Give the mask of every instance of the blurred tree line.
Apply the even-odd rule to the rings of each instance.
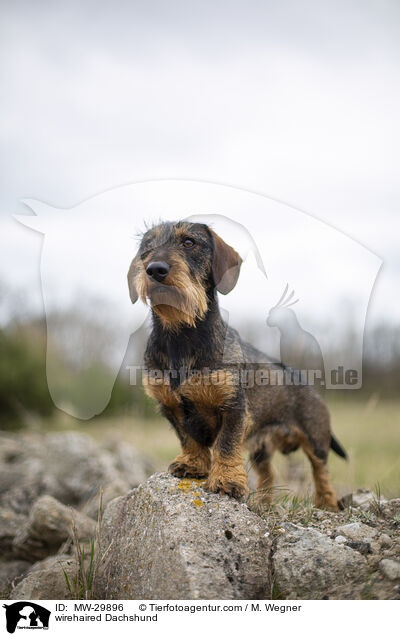
[[[44,319],[25,321],[15,320],[0,328],[0,428],[4,430],[22,427],[27,424],[33,416],[45,418],[52,416],[57,412],[49,393],[46,375],[46,325]],[[107,416],[114,414],[130,413],[144,418],[154,416],[156,412],[154,402],[146,397],[140,382],[135,386],[129,385],[127,373],[122,366],[113,387],[110,402],[102,415]],[[112,374],[105,361],[97,362],[93,372],[93,382],[107,382]],[[59,356],[64,355],[61,350]]]
[[[43,418],[53,416],[57,411],[49,394],[46,376],[46,326],[44,318],[34,318],[26,313],[17,311],[3,319],[0,328],[0,428],[6,429],[24,426],[34,415]],[[398,397],[400,378],[400,327],[388,324],[381,324],[366,331],[364,340],[363,385],[362,389],[351,392],[351,399],[367,399],[372,395],[382,399]],[[156,410],[154,403],[146,397],[140,382],[135,386],[129,385],[127,367],[129,356],[129,350],[115,382],[109,405],[102,415],[123,414],[129,413],[143,418],[154,417]],[[71,325],[80,325],[81,332],[93,331],[92,336],[95,348],[106,351],[110,343],[110,324],[107,333],[102,325],[96,324],[75,312],[60,315],[57,319],[65,322],[66,328],[71,331]],[[107,383],[112,374],[107,362],[107,355],[99,355],[93,368],[93,382]],[[145,330],[136,336],[136,346],[142,349],[147,336]],[[340,394],[349,392],[337,390],[332,398],[340,400]],[[68,352],[60,350],[58,355],[64,360]],[[243,331],[244,338],[249,326],[244,324]],[[131,359],[142,359],[137,354]],[[351,329],[349,328],[349,341],[351,341]],[[71,342],[71,333],[66,341]],[[58,380],[64,382],[62,376]],[[60,364],[60,370],[65,365]]]

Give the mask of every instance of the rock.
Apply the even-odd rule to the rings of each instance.
[[[395,517],[399,517],[400,513],[400,498],[395,498],[397,499],[385,500],[381,506],[382,512],[385,518],[391,520]]]
[[[357,491],[351,494],[351,505],[354,507],[369,508],[370,504],[376,501],[376,495],[369,490],[365,489],[358,489]]]
[[[128,483],[121,479],[115,479],[101,489],[102,493],[102,510],[104,510],[108,503],[117,497],[124,495],[131,489]],[[87,501],[82,508],[82,511],[89,517],[97,521],[99,513],[99,508],[100,492]]]
[[[99,553],[103,558],[95,580],[95,599],[254,599],[271,597],[270,544],[266,524],[245,505],[229,498],[207,493],[198,480],[178,479],[166,474],[156,474],[132,492],[111,502],[105,511],[101,528],[101,543]]]
[[[353,523],[347,524],[336,528],[334,532],[334,536],[342,535],[348,539],[354,541],[371,541],[376,540],[379,534],[376,529],[359,522],[355,522]]]
[[[71,536],[71,525],[74,520],[78,539],[82,541],[88,541],[96,535],[96,523],[85,515],[62,504],[52,497],[48,496],[38,498],[33,506],[26,524],[22,527],[16,535],[13,542],[13,553],[30,561],[40,560],[56,552],[63,542]]]
[[[65,570],[65,565],[71,565],[71,561],[75,566],[75,561],[71,555],[62,554],[58,554],[46,558],[35,563],[33,565],[31,564],[29,569],[28,574],[32,574],[44,571],[52,568],[57,565],[61,566],[61,571],[64,567]]]
[[[367,575],[367,565],[365,557],[343,545],[339,545],[333,540],[314,529],[299,527],[292,524],[284,524],[285,533],[278,537],[273,555],[274,581],[280,594],[289,599],[306,599],[325,598],[334,595],[340,586],[345,584],[350,587]]]
[[[29,432],[8,433],[0,432],[0,483],[5,485],[0,490],[0,505],[13,509],[16,513],[28,515],[31,504],[43,491],[42,481],[44,469],[43,455],[45,447],[45,436]]]
[[[8,598],[12,587],[13,582],[16,578],[21,576],[31,565],[29,562],[21,560],[14,560],[12,561],[4,562],[0,563],[0,598],[3,599]]]
[[[333,534],[334,537],[343,536],[346,538],[346,544],[348,547],[358,551],[362,554],[370,554],[373,552],[379,552],[380,544],[378,543],[379,533],[376,529],[359,522],[355,522],[341,526],[336,529]]]
[[[10,555],[12,546],[13,538],[23,526],[26,521],[26,517],[15,513],[12,509],[0,507],[0,555],[8,558]]]
[[[385,576],[387,578],[392,581],[397,580],[395,579],[400,579],[400,562],[395,560],[387,559],[383,559],[379,564],[380,569]]]
[[[140,453],[134,448],[117,437],[113,436],[105,440],[104,448],[110,452],[113,459],[114,466],[118,471],[121,476],[129,485],[131,489],[144,482],[153,473],[153,467],[151,461]]]
[[[66,574],[71,583],[76,574],[76,565],[73,559],[64,555],[59,555],[40,562],[31,567],[21,582],[15,587],[10,596],[10,600],[46,599],[50,600],[57,599],[71,599],[72,597],[68,589],[65,577]]]
[[[21,448],[20,439],[18,435],[14,435],[0,431],[0,465],[5,465],[3,464],[11,465],[15,460],[21,453]]]
[[[22,458],[18,465],[12,468],[12,478],[8,488],[4,492],[0,494],[0,505],[10,509],[19,514],[27,516],[29,512],[32,502],[43,492],[42,480],[43,470],[43,464],[36,458]],[[10,478],[11,473],[6,469],[7,477]],[[0,469],[0,481],[4,478]]]
[[[48,494],[54,497],[62,503],[80,507],[90,499],[97,495],[100,487],[105,487],[114,482],[124,482],[125,492],[131,487],[136,485],[150,473],[148,460],[143,459],[141,455],[122,442],[115,443],[115,452],[100,447],[88,435],[74,431],[44,434],[36,433],[0,433],[0,506],[11,509],[18,514],[28,515],[32,504],[40,495]]]
[[[347,541],[346,537],[345,537],[342,535],[338,535],[337,537],[336,535],[335,542],[338,544],[345,544]]]
[[[379,539],[379,541],[381,545],[382,548],[389,548],[391,547],[393,542],[391,538],[386,534],[382,534]]]
[[[154,470],[149,459],[142,455],[131,446],[114,436],[107,439],[104,444],[104,448],[110,453],[114,467],[120,476],[113,480],[109,480],[102,488],[102,498],[103,510],[112,499],[125,494],[130,490],[146,480]],[[98,491],[95,496],[91,497],[84,506],[83,511],[90,517],[97,520],[98,515],[99,497]]]
[[[372,550],[371,545],[369,542],[359,541],[354,541],[348,540],[346,544],[350,549],[356,550],[362,554],[366,555],[367,554],[372,554]]]
[[[98,491],[99,487],[119,477],[118,473],[113,464],[113,460],[110,454],[99,448],[89,436],[74,432],[56,433],[47,436],[46,471],[43,478],[45,491],[63,503],[77,506],[82,502],[86,501]]]

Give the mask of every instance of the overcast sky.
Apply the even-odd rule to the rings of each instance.
[[[2,90],[0,121],[2,176],[0,199],[0,279],[23,290],[30,302],[40,302],[39,256],[42,238],[14,222],[10,214],[29,212],[20,202],[23,197],[35,198],[61,208],[69,208],[105,190],[147,179],[189,179],[216,182],[258,192],[307,212],[360,242],[383,261],[369,309],[369,321],[400,319],[399,287],[400,131],[400,5],[396,0],[274,1],[108,1],[75,2],[2,0],[0,79]],[[337,304],[343,302],[343,295],[337,294]]]

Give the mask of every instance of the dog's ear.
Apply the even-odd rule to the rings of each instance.
[[[242,259],[238,253],[230,246],[225,243],[214,231],[210,229],[214,247],[212,270],[215,284],[218,291],[226,296],[236,285],[239,275]]]
[[[139,252],[138,252],[132,262],[129,269],[127,277],[130,297],[132,303],[135,303],[138,299],[138,294],[137,289],[135,283],[135,278],[138,270],[139,258]]]

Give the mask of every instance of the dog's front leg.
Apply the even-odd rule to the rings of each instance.
[[[182,448],[181,452],[170,465],[168,469],[170,473],[177,477],[184,477],[201,479],[207,477],[209,471],[211,460],[211,454],[209,448],[201,445],[190,436],[185,429],[182,422],[182,415],[179,408],[172,409],[162,405],[161,411],[167,418],[173,426],[179,438]]]
[[[210,473],[206,485],[206,489],[211,492],[219,493],[224,493],[236,498],[240,498],[248,492],[248,478],[244,467],[242,455],[242,447],[244,439],[246,423],[244,403],[242,396],[239,396],[234,405],[230,407],[224,407],[221,413],[222,424],[215,441],[213,449],[213,456]]]

